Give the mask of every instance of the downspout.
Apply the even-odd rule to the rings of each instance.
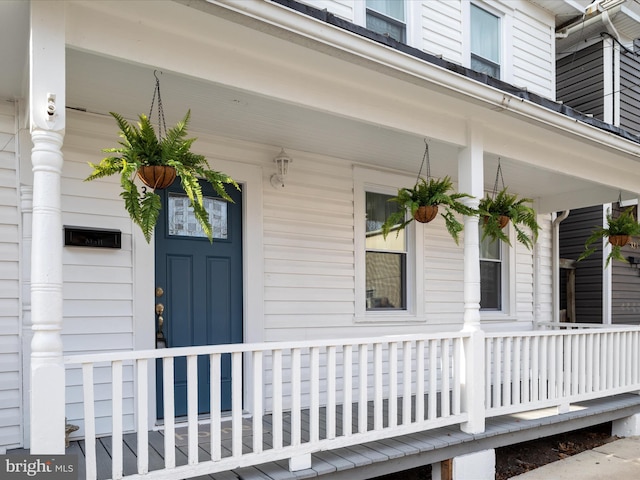
[[[560,281],[559,260],[560,256],[559,247],[559,231],[560,223],[568,217],[570,210],[566,210],[559,214],[552,222],[552,282],[553,290],[552,309],[553,307],[552,317],[554,323],[559,323],[560,319]]]

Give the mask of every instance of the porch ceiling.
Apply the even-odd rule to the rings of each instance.
[[[353,162],[417,174],[424,152],[424,138],[413,134],[308,108],[225,86],[166,71],[160,74],[163,105],[168,124],[172,125],[190,108],[192,112],[191,132],[196,136],[200,131],[244,141],[283,147],[289,151],[298,150],[341,158]],[[140,113],[148,113],[155,83],[153,69],[143,66],[72,49],[67,50],[67,107],[107,116],[109,111],[115,111],[132,120]],[[503,156],[500,160],[506,184],[515,192],[537,199],[552,198],[557,207],[551,208],[543,203],[545,211],[616,200],[620,192]],[[432,173],[438,176],[449,175],[456,179],[458,146],[429,139]],[[486,152],[484,171],[486,189],[492,189],[495,178],[498,156]],[[116,129],[114,124],[114,142],[116,139]]]

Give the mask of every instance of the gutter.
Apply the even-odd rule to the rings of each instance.
[[[439,87],[447,93],[462,96],[495,111],[506,111],[565,132],[586,141],[599,143],[622,153],[640,159],[640,137],[620,128],[584,114],[567,106],[435,56],[370,31],[330,13],[292,0],[275,0],[252,2],[240,0],[205,0],[209,3],[297,35],[304,44],[311,41],[354,56],[362,60],[386,67],[398,74],[409,76]],[[177,0],[191,5],[191,0]],[[395,55],[389,55],[389,49],[394,51]]]

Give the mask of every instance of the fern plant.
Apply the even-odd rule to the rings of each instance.
[[[614,218],[609,209],[606,215],[607,227],[597,227],[588,238],[585,243],[585,250],[578,259],[578,261],[582,260],[595,252],[596,248],[592,246],[596,241],[607,238],[611,244],[611,250],[606,260],[606,267],[610,262],[612,258],[623,262],[627,262],[626,258],[622,255],[621,249],[624,245],[612,242],[611,238],[615,236],[635,236],[640,235],[640,225],[635,218],[633,212],[634,208],[630,207],[621,213],[618,217]]]
[[[481,200],[478,208],[480,217],[484,221],[482,240],[488,237],[493,240],[500,240],[511,246],[510,240],[503,229],[505,225],[501,225],[500,217],[506,217],[513,225],[516,232],[517,241],[531,249],[537,240],[540,228],[537,222],[535,210],[527,204],[533,201],[528,198],[520,198],[515,194],[509,193],[506,187],[493,196],[487,195]],[[526,232],[523,228],[528,229],[530,233]]]
[[[398,232],[414,220],[414,216],[421,206],[443,206],[445,212],[440,214],[444,219],[447,230],[457,244],[459,243],[459,235],[463,228],[463,224],[455,217],[454,213],[465,215],[476,215],[477,211],[461,202],[462,197],[472,198],[469,194],[452,192],[453,184],[449,176],[440,179],[436,178],[420,179],[413,188],[400,188],[397,195],[389,200],[398,204],[400,208],[387,217],[381,228],[385,239],[393,229]]]
[[[211,170],[204,155],[193,154],[190,150],[195,138],[186,138],[190,113],[189,109],[183,119],[172,128],[166,131],[166,135],[162,138],[157,135],[147,115],[141,114],[137,125],[130,123],[117,113],[111,112],[120,129],[120,147],[102,149],[102,152],[112,154],[96,164],[88,162],[94,171],[84,180],[89,181],[119,173],[122,191],[119,195],[124,199],[126,209],[134,223],[140,227],[147,242],[149,243],[161,209],[161,200],[158,194],[151,190],[140,192],[134,181],[138,169],[143,166],[169,166],[174,168],[197,219],[207,237],[212,241],[212,229],[203,201],[202,189],[199,180],[201,178],[211,183],[218,195],[228,201],[233,202],[224,186],[231,185],[239,190],[238,184],[226,174]]]

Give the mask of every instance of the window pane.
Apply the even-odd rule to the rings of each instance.
[[[406,251],[405,234],[404,229],[400,230],[392,230],[385,240],[382,235],[381,228],[387,217],[400,209],[397,203],[387,201],[393,196],[378,193],[366,192],[366,250],[380,250],[402,252]]]
[[[472,54],[471,63],[471,69],[488,75],[495,78],[500,78],[500,69],[499,65],[494,64],[478,57]]]
[[[475,56],[489,61],[485,66],[493,64],[493,68],[500,63],[500,26],[498,17],[474,5],[471,5],[471,53]]]
[[[480,304],[482,310],[501,310],[501,262],[481,261],[480,263],[481,285],[481,300]]]
[[[397,20],[401,22],[405,22],[405,14],[404,1],[400,0],[366,0],[366,7],[371,9],[384,14],[387,16]]]
[[[483,259],[501,260],[501,242],[498,240],[493,240],[488,237],[482,240],[482,236],[483,232],[481,227],[479,232],[480,238],[480,258]]]
[[[367,310],[386,309],[406,309],[405,274],[406,255],[401,253],[366,252],[366,298]]]
[[[184,195],[170,193],[168,200],[168,235],[198,237],[207,237],[195,216],[194,212],[189,203],[188,197]],[[214,198],[204,196],[203,201],[204,207],[208,214],[209,221],[212,227],[213,238],[222,239],[227,239],[227,202]]]

